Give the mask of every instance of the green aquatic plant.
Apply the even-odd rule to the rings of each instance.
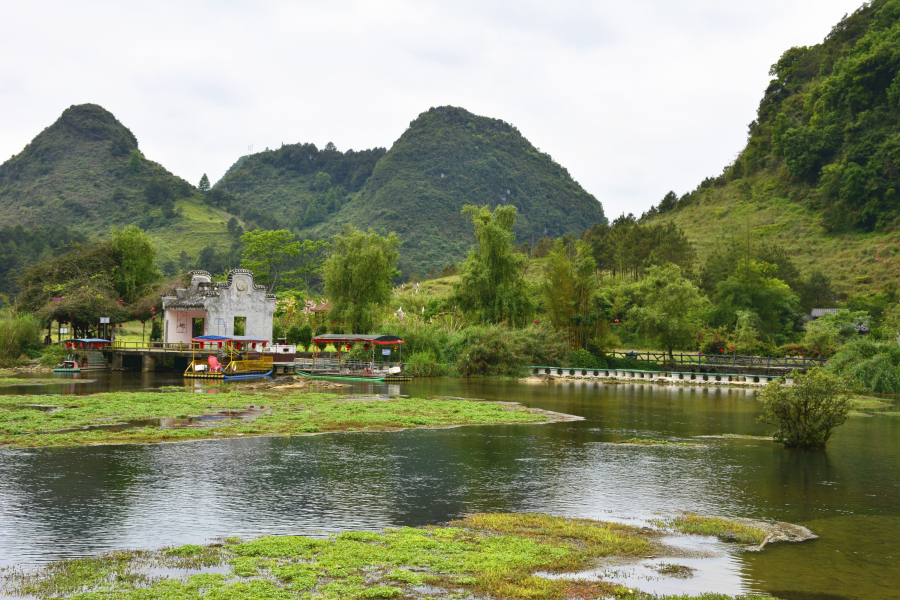
[[[164,393],[144,392],[121,392],[65,397],[57,411],[45,412],[24,406],[33,400],[28,396],[0,396],[0,444],[21,447],[124,443],[150,443],[260,435],[300,435],[324,432],[366,431],[393,431],[411,428],[508,423],[539,423],[560,419],[541,410],[505,403],[458,399],[368,398],[341,398],[334,395],[280,391],[257,393],[236,390],[226,394],[199,394],[181,391]],[[161,418],[196,416],[212,413],[226,413],[236,417],[202,425],[164,428],[155,421]]]
[[[421,597],[420,585],[429,585],[429,597],[449,600],[463,597],[556,600],[604,597],[643,600],[657,597],[607,581],[541,577],[538,572],[577,572],[592,566],[597,559],[608,557],[639,557],[658,550],[653,532],[621,524],[534,514],[475,514],[442,526],[386,529],[381,532],[347,532],[323,538],[299,536],[269,536],[239,544],[187,545],[164,550],[112,553],[93,558],[58,561],[33,570],[16,569],[0,573],[0,593],[46,598],[64,596],[76,600],[143,600],[153,598],[186,600],[303,599],[351,599]],[[192,570],[222,564],[227,572],[150,576],[156,568],[171,567]],[[663,564],[659,571],[676,576],[690,575],[690,568]],[[203,564],[174,562],[203,555],[212,557]],[[732,600],[727,595],[665,597]]]
[[[761,544],[769,534],[768,530],[731,519],[716,517],[708,517],[690,514],[686,514],[670,519],[653,521],[656,525],[673,529],[685,533],[713,536],[728,540],[732,540],[744,543]]]

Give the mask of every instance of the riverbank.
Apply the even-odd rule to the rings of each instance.
[[[0,592],[10,596],[87,598],[115,596],[124,600],[143,598],[190,598],[213,597],[225,600],[249,598],[297,599],[302,598],[434,598],[488,597],[556,600],[605,597],[630,600],[656,598],[722,600],[732,597],[710,593],[700,596],[652,596],[601,578],[559,577],[592,569],[610,559],[642,560],[653,558],[662,577],[690,578],[692,569],[676,563],[685,550],[665,544],[667,532],[654,528],[535,514],[474,514],[442,526],[346,532],[322,538],[299,536],[269,536],[246,542],[233,537],[204,546],[192,544],[152,551],[115,552],[97,557],[63,560],[35,570],[13,569],[0,575]],[[742,526],[757,537],[768,535],[767,530]],[[744,600],[764,600],[770,596],[748,595]],[[711,529],[712,535],[723,535],[719,529]]]
[[[581,419],[575,416],[528,408],[516,403],[440,398],[415,399],[409,398],[351,397],[310,391],[310,387],[287,384],[259,391],[221,386],[199,393],[178,388],[153,392],[123,392],[76,396],[0,396],[0,447],[74,446],[98,444],[139,444],[259,436],[287,436],[360,431],[394,431],[419,428],[442,428],[458,426],[521,423],[537,424]]]

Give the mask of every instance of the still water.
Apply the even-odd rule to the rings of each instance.
[[[799,544],[772,544],[760,553],[732,549],[706,573],[678,588],[685,591],[768,592],[785,599],[900,598],[900,416],[851,417],[836,433],[825,452],[787,450],[767,441],[695,437],[726,434],[765,435],[768,430],[755,422],[760,408],[752,390],[584,383],[534,385],[489,380],[427,379],[400,385],[357,383],[353,392],[419,396],[454,396],[517,401],[526,405],[583,416],[585,421],[540,425],[484,426],[391,433],[351,433],[288,438],[253,438],[156,445],[0,451],[0,565],[38,562],[114,549],[160,547],[235,535],[244,537],[441,523],[465,513],[485,511],[537,512],[604,519],[646,518],[677,510],[781,520],[806,525],[821,539]],[[178,375],[101,373],[90,383],[17,388],[17,394],[72,394],[147,388],[184,383]],[[703,448],[622,446],[609,443],[634,437],[703,442]],[[657,584],[634,582],[645,589],[660,589]]]

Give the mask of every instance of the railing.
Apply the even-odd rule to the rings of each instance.
[[[219,348],[216,342],[207,342],[204,344],[188,342],[140,342],[122,341],[116,340],[110,344],[109,349],[130,351],[194,352],[200,354],[216,354],[226,349],[225,347]]]
[[[739,366],[766,368],[802,368],[825,365],[826,359],[803,357],[773,357],[743,356],[731,354],[727,355],[685,354],[673,354],[674,363],[680,365],[716,365]],[[629,358],[635,360],[660,363],[671,364],[668,353],[662,352],[622,352],[614,351],[609,354],[615,358]]]

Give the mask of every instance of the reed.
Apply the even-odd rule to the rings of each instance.
[[[27,355],[29,351],[36,352],[40,347],[41,343],[42,325],[36,317],[28,313],[24,313],[8,307],[0,310],[0,366],[10,366],[20,362],[22,356]]]

